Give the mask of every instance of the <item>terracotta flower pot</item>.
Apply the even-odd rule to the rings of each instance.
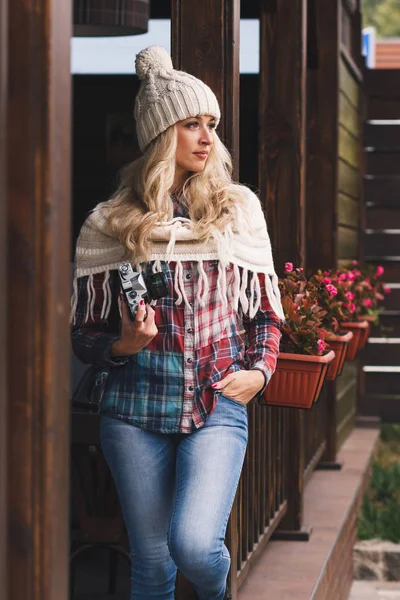
[[[358,350],[362,348],[368,338],[369,330],[369,325],[367,321],[344,322],[344,321],[340,323],[340,328],[344,331],[353,331],[353,339],[350,341],[346,357],[346,360],[354,360],[357,354]]]
[[[335,351],[335,358],[330,364],[327,371],[326,378],[327,380],[331,381],[335,379],[341,374],[345,360],[348,349],[350,343],[353,338],[353,331],[349,331],[343,335],[334,335],[331,339],[327,339],[326,341],[328,349]]]
[[[278,357],[277,366],[276,370],[269,383],[264,393],[264,400],[268,405],[272,405],[307,409],[311,408],[312,404],[317,401],[324,381],[329,364],[334,360],[335,354],[331,349],[327,354],[320,356],[286,353],[280,353]]]

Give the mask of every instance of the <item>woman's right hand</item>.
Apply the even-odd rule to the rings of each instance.
[[[145,304],[143,301],[139,304],[135,320],[131,319],[128,308],[123,299],[121,299],[122,319],[121,335],[119,339],[113,343],[111,350],[111,356],[114,357],[136,354],[150,343],[151,340],[157,335],[158,331],[155,321],[155,312],[151,306]]]

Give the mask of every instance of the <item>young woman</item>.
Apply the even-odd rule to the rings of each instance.
[[[100,410],[102,448],[115,480],[130,542],[132,563],[131,600],[173,600],[177,568],[193,583],[199,600],[222,600],[228,597],[226,585],[231,560],[223,539],[242,468],[247,442],[247,404],[264,390],[276,366],[280,338],[279,323],[283,316],[268,234],[259,200],[248,188],[231,182],[231,158],[215,132],[221,114],[215,95],[203,82],[184,72],[175,71],[167,51],[155,46],[143,50],[136,58],[136,71],[142,83],[134,105],[138,139],[143,155],[125,170],[120,188],[112,199],[97,206],[86,220],[77,243],[72,318],[72,337],[75,354],[84,362],[99,366],[96,388]],[[151,305],[140,304],[134,322],[121,299],[117,267],[128,260],[149,282],[154,273],[163,272],[168,285],[168,294]],[[242,318],[248,340],[247,351],[238,330],[238,313]]]

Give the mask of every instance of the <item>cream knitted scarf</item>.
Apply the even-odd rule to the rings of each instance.
[[[216,229],[208,241],[200,241],[196,239],[192,221],[181,217],[160,223],[153,231],[151,239],[151,259],[153,272],[161,271],[163,261],[176,263],[174,286],[177,297],[176,304],[185,303],[191,311],[184,289],[182,262],[191,261],[196,263],[199,275],[196,296],[199,305],[204,307],[207,303],[209,287],[202,261],[218,260],[218,293],[222,302],[226,305],[231,298],[236,311],[240,305],[244,313],[253,318],[260,306],[261,292],[258,274],[264,274],[267,294],[272,308],[280,319],[284,321],[277,276],[274,269],[270,240],[258,197],[246,188],[246,209],[237,207],[237,220],[222,233]],[[95,295],[92,275],[105,272],[103,284],[104,298],[101,314],[101,319],[106,319],[111,309],[111,292],[109,282],[110,271],[118,268],[121,263],[127,260],[127,251],[116,238],[107,233],[107,210],[109,203],[105,202],[98,205],[84,223],[77,242],[76,251],[74,281],[74,290],[71,309],[71,319],[74,320],[77,304],[77,278],[88,276],[87,286],[88,300],[86,319],[93,315]],[[233,265],[234,273],[231,284],[232,289],[227,290],[226,267]],[[139,257],[135,262],[135,268],[141,272],[143,262]]]

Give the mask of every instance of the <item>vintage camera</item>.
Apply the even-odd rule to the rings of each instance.
[[[165,274],[162,272],[153,274],[145,281],[143,274],[138,272],[134,271],[130,263],[124,263],[119,266],[118,271],[124,299],[129,309],[132,319],[135,319],[140,301],[143,300],[147,303],[154,300],[167,296],[169,292],[168,283]]]

